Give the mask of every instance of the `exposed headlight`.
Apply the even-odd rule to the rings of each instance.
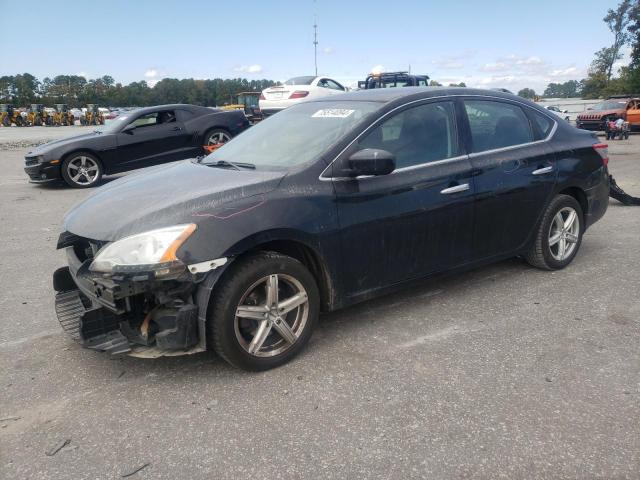
[[[105,246],[99,250],[89,268],[92,272],[111,273],[154,272],[156,276],[165,276],[184,269],[184,265],[176,256],[176,251],[196,229],[196,224],[187,224],[158,229],[126,237]]]

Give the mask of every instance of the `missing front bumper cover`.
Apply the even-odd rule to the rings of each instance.
[[[75,340],[87,348],[118,354],[127,353],[138,356],[151,357],[191,353],[205,350],[205,344],[198,321],[198,309],[196,305],[178,300],[156,307],[150,314],[153,327],[143,342],[140,336],[140,315],[133,310],[125,308],[127,293],[137,294],[149,290],[149,285],[140,284],[133,287],[115,288],[105,283],[86,294],[87,285],[81,290],[76,287],[76,281],[67,267],[56,271],[54,275],[54,286],[58,291],[55,302],[56,313],[63,329]],[[105,308],[105,298],[113,299],[115,308]]]

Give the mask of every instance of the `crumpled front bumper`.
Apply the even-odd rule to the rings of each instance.
[[[87,271],[90,260],[81,261],[76,254],[73,245],[66,249],[69,266],[58,269],[53,276],[56,315],[63,329],[75,340],[85,347],[114,354],[127,354],[142,357],[152,357],[196,353],[206,349],[206,308],[200,309],[194,300],[197,289],[190,281],[163,283],[144,275],[127,279],[105,278]]]

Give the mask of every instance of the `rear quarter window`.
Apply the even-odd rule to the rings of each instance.
[[[529,109],[530,114],[533,119],[534,127],[534,135],[536,140],[545,139],[550,134],[552,130],[555,122],[545,115],[539,112],[532,109]]]

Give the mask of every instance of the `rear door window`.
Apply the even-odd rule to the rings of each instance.
[[[465,100],[464,102],[470,128],[473,145],[473,152],[479,152],[503,148],[532,142],[534,138],[530,123],[521,107],[511,104],[497,101],[483,100]]]

